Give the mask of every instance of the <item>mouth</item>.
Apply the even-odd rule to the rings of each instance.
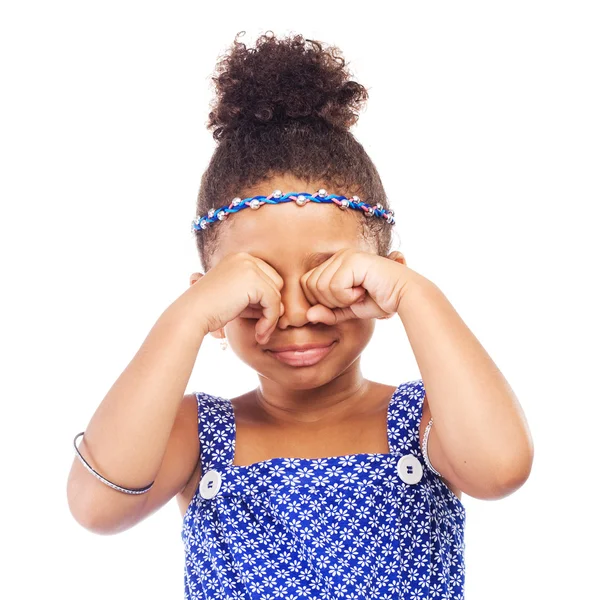
[[[332,343],[326,346],[313,344],[311,345],[305,345],[302,349],[270,350],[266,350],[266,352],[281,362],[289,365],[298,367],[315,365],[326,357],[330,353],[337,342],[335,339]]]

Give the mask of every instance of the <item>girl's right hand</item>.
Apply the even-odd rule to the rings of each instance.
[[[280,292],[284,284],[282,278],[270,265],[245,251],[228,255],[193,284],[185,293],[193,296],[195,309],[201,315],[207,333],[217,331],[237,317],[258,319],[256,326],[256,341],[265,344],[274,330],[280,317],[284,311]]]

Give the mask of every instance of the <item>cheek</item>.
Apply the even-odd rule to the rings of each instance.
[[[353,319],[343,323],[339,328],[341,335],[341,337],[345,344],[351,345],[355,345],[363,349],[373,336],[375,328],[375,319]]]
[[[258,344],[255,337],[255,327],[258,320],[256,319],[242,318],[238,317],[228,323],[224,328],[230,351],[234,354],[241,360],[256,370],[256,366],[247,361],[255,354]]]
[[[234,346],[238,342],[243,345],[255,342],[256,325],[259,319],[256,319],[237,317],[228,323],[224,328],[226,336]]]

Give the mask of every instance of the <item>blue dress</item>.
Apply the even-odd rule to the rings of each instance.
[[[184,516],[181,534],[185,551],[185,599],[270,600],[326,600],[464,599],[464,538],[465,508],[457,496],[426,466],[419,444],[419,428],[425,391],[422,379],[401,383],[394,392],[387,410],[387,431],[390,453],[366,453],[320,458],[273,458],[245,466],[233,466],[236,433],[232,401],[198,392],[198,419],[201,453],[202,477]]]

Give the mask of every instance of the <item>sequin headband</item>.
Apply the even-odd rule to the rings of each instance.
[[[391,225],[395,224],[394,213],[391,209],[386,211],[380,202],[373,206],[361,201],[359,197],[355,195],[350,199],[344,196],[329,194],[323,188],[314,194],[291,192],[287,194],[282,194],[281,190],[276,190],[268,196],[259,195],[244,199],[238,197],[234,198],[228,206],[224,206],[218,209],[211,208],[206,215],[196,217],[192,222],[192,231],[206,229],[209,224],[227,219],[230,213],[238,212],[248,207],[255,210],[259,208],[264,204],[276,204],[286,202],[295,201],[298,206],[303,206],[310,201],[321,203],[336,203],[341,210],[349,208],[363,211],[366,217],[376,217],[385,218],[387,223]]]

